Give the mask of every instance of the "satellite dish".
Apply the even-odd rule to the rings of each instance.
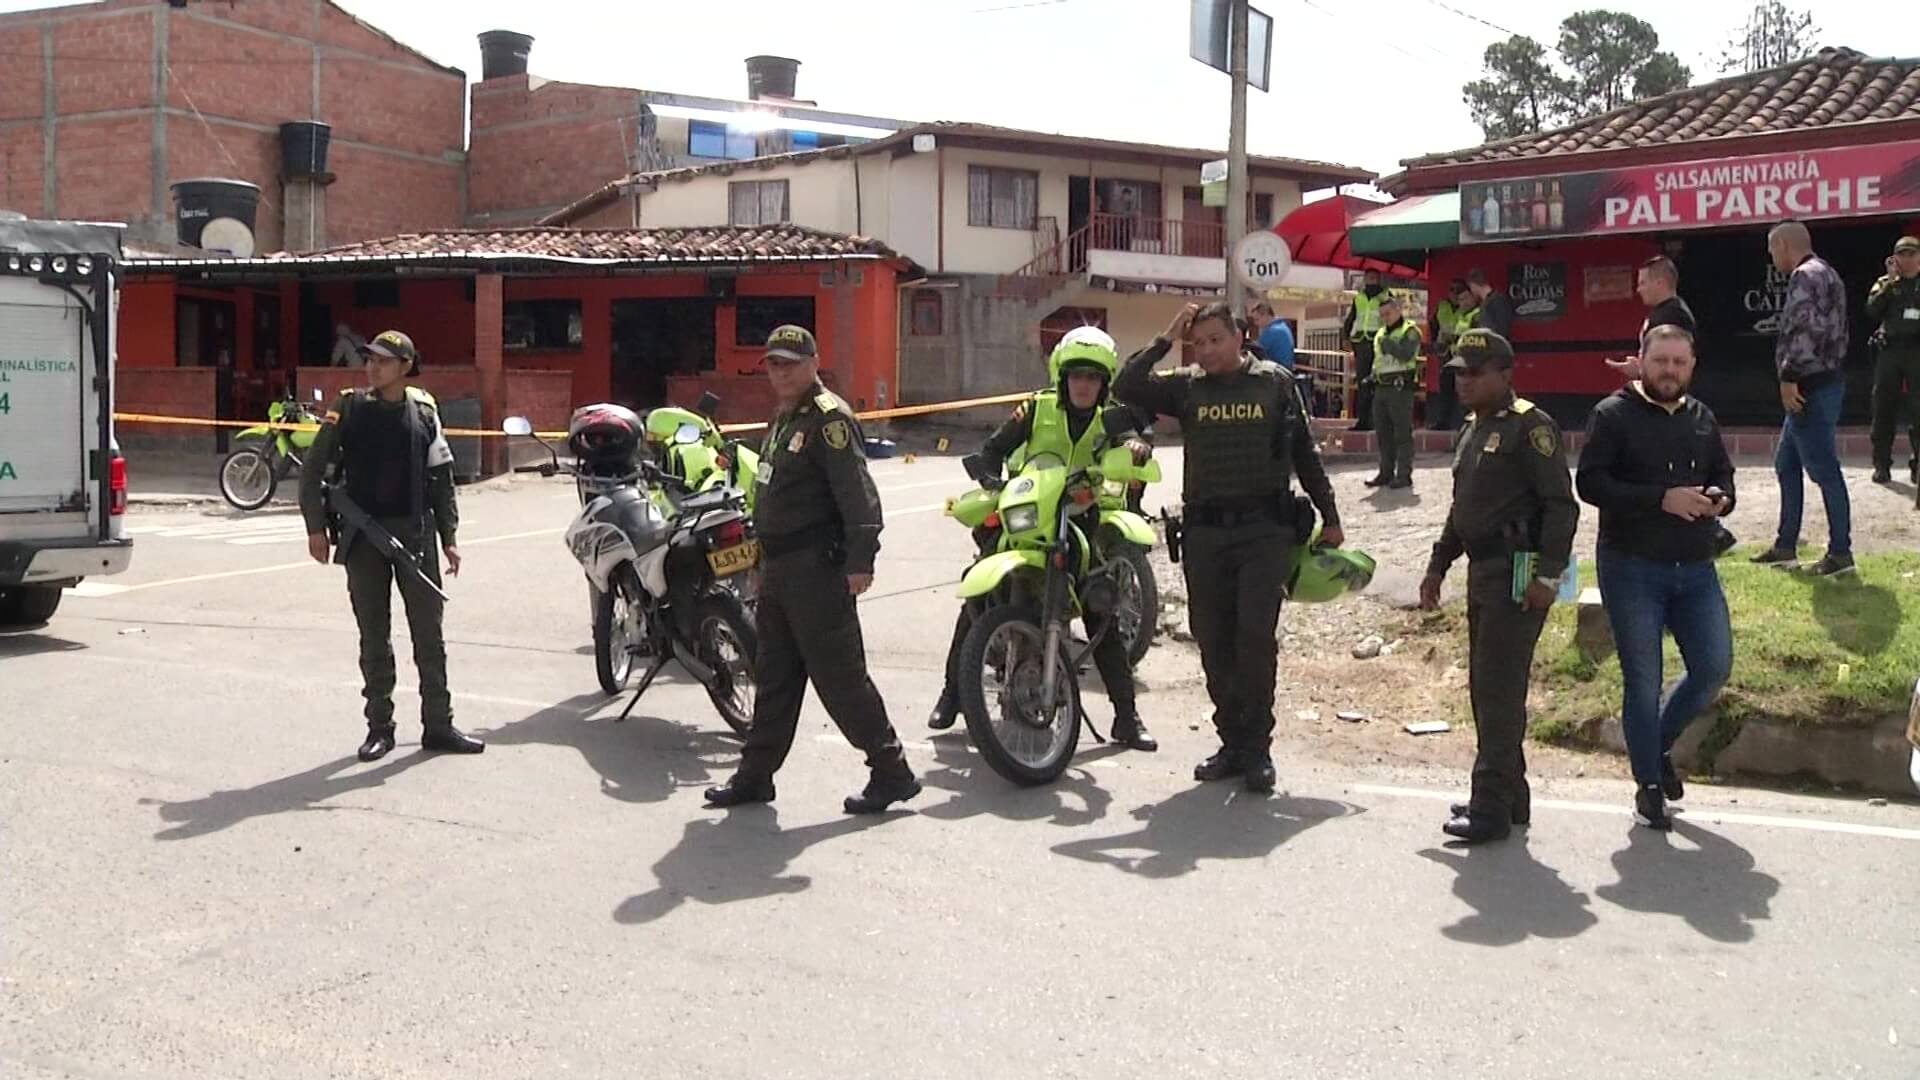
[[[238,258],[251,257],[255,251],[255,240],[251,230],[242,222],[233,218],[222,217],[209,220],[202,230],[199,245],[203,250],[225,253]]]

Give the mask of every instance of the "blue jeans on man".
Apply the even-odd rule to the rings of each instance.
[[[1729,677],[1732,660],[1732,638],[1729,613],[1713,561],[1676,562],[1658,561],[1627,556],[1602,546],[1597,557],[1599,585],[1612,629],[1623,678],[1622,725],[1635,782],[1641,786],[1660,784],[1662,759],[1687,726],[1712,702]],[[1663,691],[1663,637],[1668,630],[1673,633],[1685,670]]]
[[[1837,379],[1805,394],[1801,413],[1787,413],[1775,459],[1781,501],[1776,550],[1792,551],[1798,546],[1804,507],[1803,471],[1821,490],[1829,527],[1828,555],[1838,558],[1851,557],[1850,501],[1838,453],[1837,426],[1844,395],[1844,382]]]

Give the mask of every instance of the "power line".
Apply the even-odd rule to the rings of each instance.
[[[1500,25],[1474,13],[1463,10],[1441,0],[1427,0],[1434,6],[1461,17],[1498,31],[1509,36],[1528,36]]]

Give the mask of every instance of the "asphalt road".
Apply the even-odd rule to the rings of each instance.
[[[862,606],[878,680],[928,791],[883,819],[843,818],[838,801],[864,780],[858,757],[811,706],[774,807],[705,811],[699,790],[729,775],[737,749],[697,686],[663,681],[623,725],[595,687],[581,577],[558,540],[573,503],[565,483],[520,482],[465,497],[467,571],[451,588],[450,653],[459,722],[491,743],[481,758],[422,756],[407,694],[399,751],[363,766],[354,634],[339,569],[306,564],[299,526],[284,510],[235,518],[222,509],[137,510],[134,569],[69,599],[47,631],[0,639],[0,904],[0,1075],[11,1077],[1054,1077],[1318,1076],[1909,1077],[1920,1075],[1920,809],[1723,788],[1695,792],[1671,839],[1631,828],[1618,781],[1558,781],[1536,796],[1533,828],[1507,844],[1466,852],[1443,848],[1437,827],[1460,776],[1333,766],[1296,741],[1281,748],[1282,793],[1266,800],[1189,778],[1209,747],[1193,693],[1158,691],[1142,701],[1165,746],[1153,756],[1090,748],[1058,786],[1016,791],[982,766],[961,730],[929,740],[925,725],[969,542],[938,510],[960,474],[950,461],[875,463],[891,516],[876,587]]]

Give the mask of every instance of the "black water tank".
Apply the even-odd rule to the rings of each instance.
[[[330,125],[316,120],[282,123],[280,132],[283,161],[283,178],[288,179],[309,179],[328,175],[328,151],[330,143]]]
[[[783,57],[768,55],[756,55],[746,59],[748,74],[748,96],[750,100],[757,100],[764,96],[771,96],[792,99],[796,96],[797,72],[801,61]]]
[[[528,57],[534,38],[528,35],[504,30],[481,32],[479,39],[482,55],[483,80],[526,74],[528,68]]]
[[[211,220],[231,219],[244,226],[249,235],[255,231],[255,217],[260,194],[259,186],[243,180],[216,178],[201,178],[175,182],[171,186],[175,205],[178,236],[181,243],[191,246],[202,247],[202,232]]]

